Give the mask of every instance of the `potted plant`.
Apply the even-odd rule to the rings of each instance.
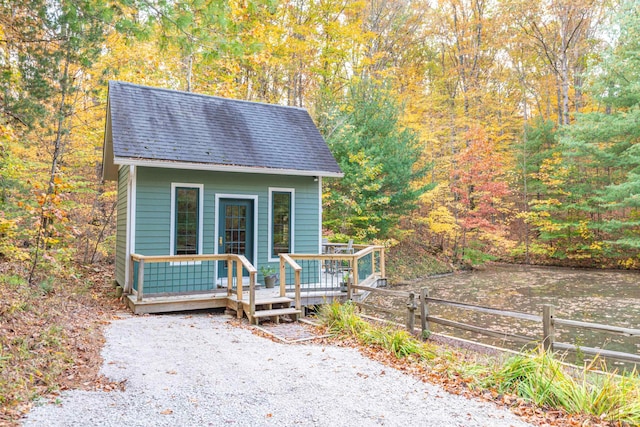
[[[349,271],[343,271],[341,280],[340,284],[341,290],[342,292],[346,292],[348,289],[348,285],[350,281],[351,277],[351,275]]]
[[[275,268],[268,265],[265,265],[260,268],[260,270],[264,278],[265,286],[267,288],[274,288],[276,279],[276,270]]]

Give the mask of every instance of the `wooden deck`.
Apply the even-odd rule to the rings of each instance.
[[[280,254],[279,286],[271,289],[262,288],[257,281],[257,270],[244,256],[235,254],[216,254],[161,256],[151,256],[131,254],[128,282],[124,286],[125,299],[128,306],[135,314],[157,313],[216,308],[224,308],[236,312],[239,318],[246,314],[251,323],[257,323],[263,318],[270,318],[277,322],[282,315],[297,319],[304,311],[304,307],[349,299],[362,300],[367,294],[357,290],[357,284],[375,286],[384,277],[384,246],[365,246],[356,253],[342,254]],[[207,270],[199,271],[197,266],[212,263],[226,262],[228,275],[214,281]],[[178,270],[178,274],[168,275],[162,265],[177,265],[185,270]],[[158,294],[158,289],[173,293]]]
[[[166,295],[160,296],[146,295],[143,301],[138,301],[134,294],[124,296],[127,305],[134,314],[148,314],[207,309],[226,308],[242,314],[248,310],[249,291],[243,292],[242,301],[238,301],[237,294],[228,295],[226,291],[185,295]],[[301,297],[301,306],[305,307],[330,303],[334,301],[345,301],[348,295],[346,291],[337,290],[304,291]],[[256,305],[281,305],[286,300],[280,300],[279,287],[268,289],[264,288],[256,290]],[[361,283],[365,286],[374,286],[382,279],[376,275]],[[365,292],[353,291],[352,298],[358,300],[362,299],[366,296]],[[294,291],[286,292],[286,297],[291,303],[295,298]]]
[[[227,307],[227,297],[226,293],[207,293],[187,295],[155,296],[145,296],[144,301],[137,301],[136,295],[125,295],[125,301],[130,310],[135,314],[141,314],[162,313],[193,310],[223,308]]]

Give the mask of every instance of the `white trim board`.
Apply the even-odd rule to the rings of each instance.
[[[323,215],[322,192],[322,177],[319,177],[318,184],[318,209],[319,215],[318,222],[319,220],[318,227],[318,254],[322,254],[323,246],[322,248],[323,230]]]
[[[290,222],[291,226],[290,233],[290,253],[295,253],[295,212],[296,208],[295,199],[295,188],[268,187],[268,192],[268,235],[267,258],[268,262],[279,262],[279,258],[273,258],[272,253],[273,237],[272,233],[273,217],[273,213],[272,204],[273,200],[272,196],[274,192],[279,192],[290,193]]]
[[[232,166],[212,164],[166,161],[157,160],[133,159],[122,157],[114,157],[114,163],[118,165],[134,165],[139,166],[172,169],[200,170],[207,171],[233,172],[263,174],[282,175],[294,176],[343,177],[345,173],[339,172],[318,171],[287,169],[280,169],[261,167],[237,166]]]
[[[127,199],[125,235],[126,236],[125,249],[125,288],[127,291],[131,291],[133,287],[133,283],[130,283],[130,264],[131,254],[135,252],[135,238],[136,216],[136,191],[137,181],[136,177],[137,173],[137,169],[135,165],[130,165],[127,181]]]

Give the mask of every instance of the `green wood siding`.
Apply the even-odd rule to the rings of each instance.
[[[214,253],[215,223],[218,216],[215,212],[215,194],[255,195],[259,197],[256,212],[258,224],[258,234],[255,240],[257,247],[257,257],[256,268],[267,263],[269,249],[268,244],[268,193],[269,187],[295,188],[295,213],[294,236],[296,253],[318,253],[319,243],[319,183],[312,177],[299,177],[270,175],[196,171],[137,167],[136,208],[135,252],[144,255],[168,255],[170,251],[170,225],[172,219],[170,213],[172,183],[204,184],[203,229],[203,253],[208,254]],[[199,276],[203,283],[202,287],[189,284],[189,290],[203,290],[211,286],[214,280],[210,272],[201,272],[191,266],[193,277]],[[162,288],[153,289],[151,283],[145,283],[145,293],[161,292],[166,291],[166,283],[158,283]],[[209,270],[204,263],[201,268]],[[174,269],[180,266],[169,266]]]
[[[116,223],[116,280],[119,285],[124,286],[126,277],[125,271],[126,259],[126,231],[127,209],[127,197],[129,170],[129,166],[122,166],[118,172],[118,191],[117,200]]]

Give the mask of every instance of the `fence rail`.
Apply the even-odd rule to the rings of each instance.
[[[631,337],[640,337],[640,329],[627,328],[588,322],[559,318],[555,316],[555,307],[551,305],[544,305],[542,316],[514,311],[481,306],[465,303],[429,297],[427,288],[422,288],[419,296],[412,292],[382,289],[366,286],[353,286],[353,288],[368,291],[374,294],[406,298],[406,308],[392,309],[362,302],[353,302],[359,307],[373,311],[378,311],[399,316],[406,316],[405,326],[411,333],[415,333],[415,325],[416,319],[420,320],[422,336],[426,336],[430,331],[430,322],[491,337],[516,342],[521,344],[542,343],[544,348],[549,351],[561,350],[566,351],[578,351],[586,355],[602,357],[606,359],[614,359],[631,363],[640,364],[640,355],[635,354],[592,347],[580,346],[556,341],[556,326],[563,326],[586,329]],[[439,304],[459,308],[476,312],[529,321],[542,324],[542,334],[536,338],[509,332],[493,330],[483,327],[430,315],[429,311],[432,304]]]

